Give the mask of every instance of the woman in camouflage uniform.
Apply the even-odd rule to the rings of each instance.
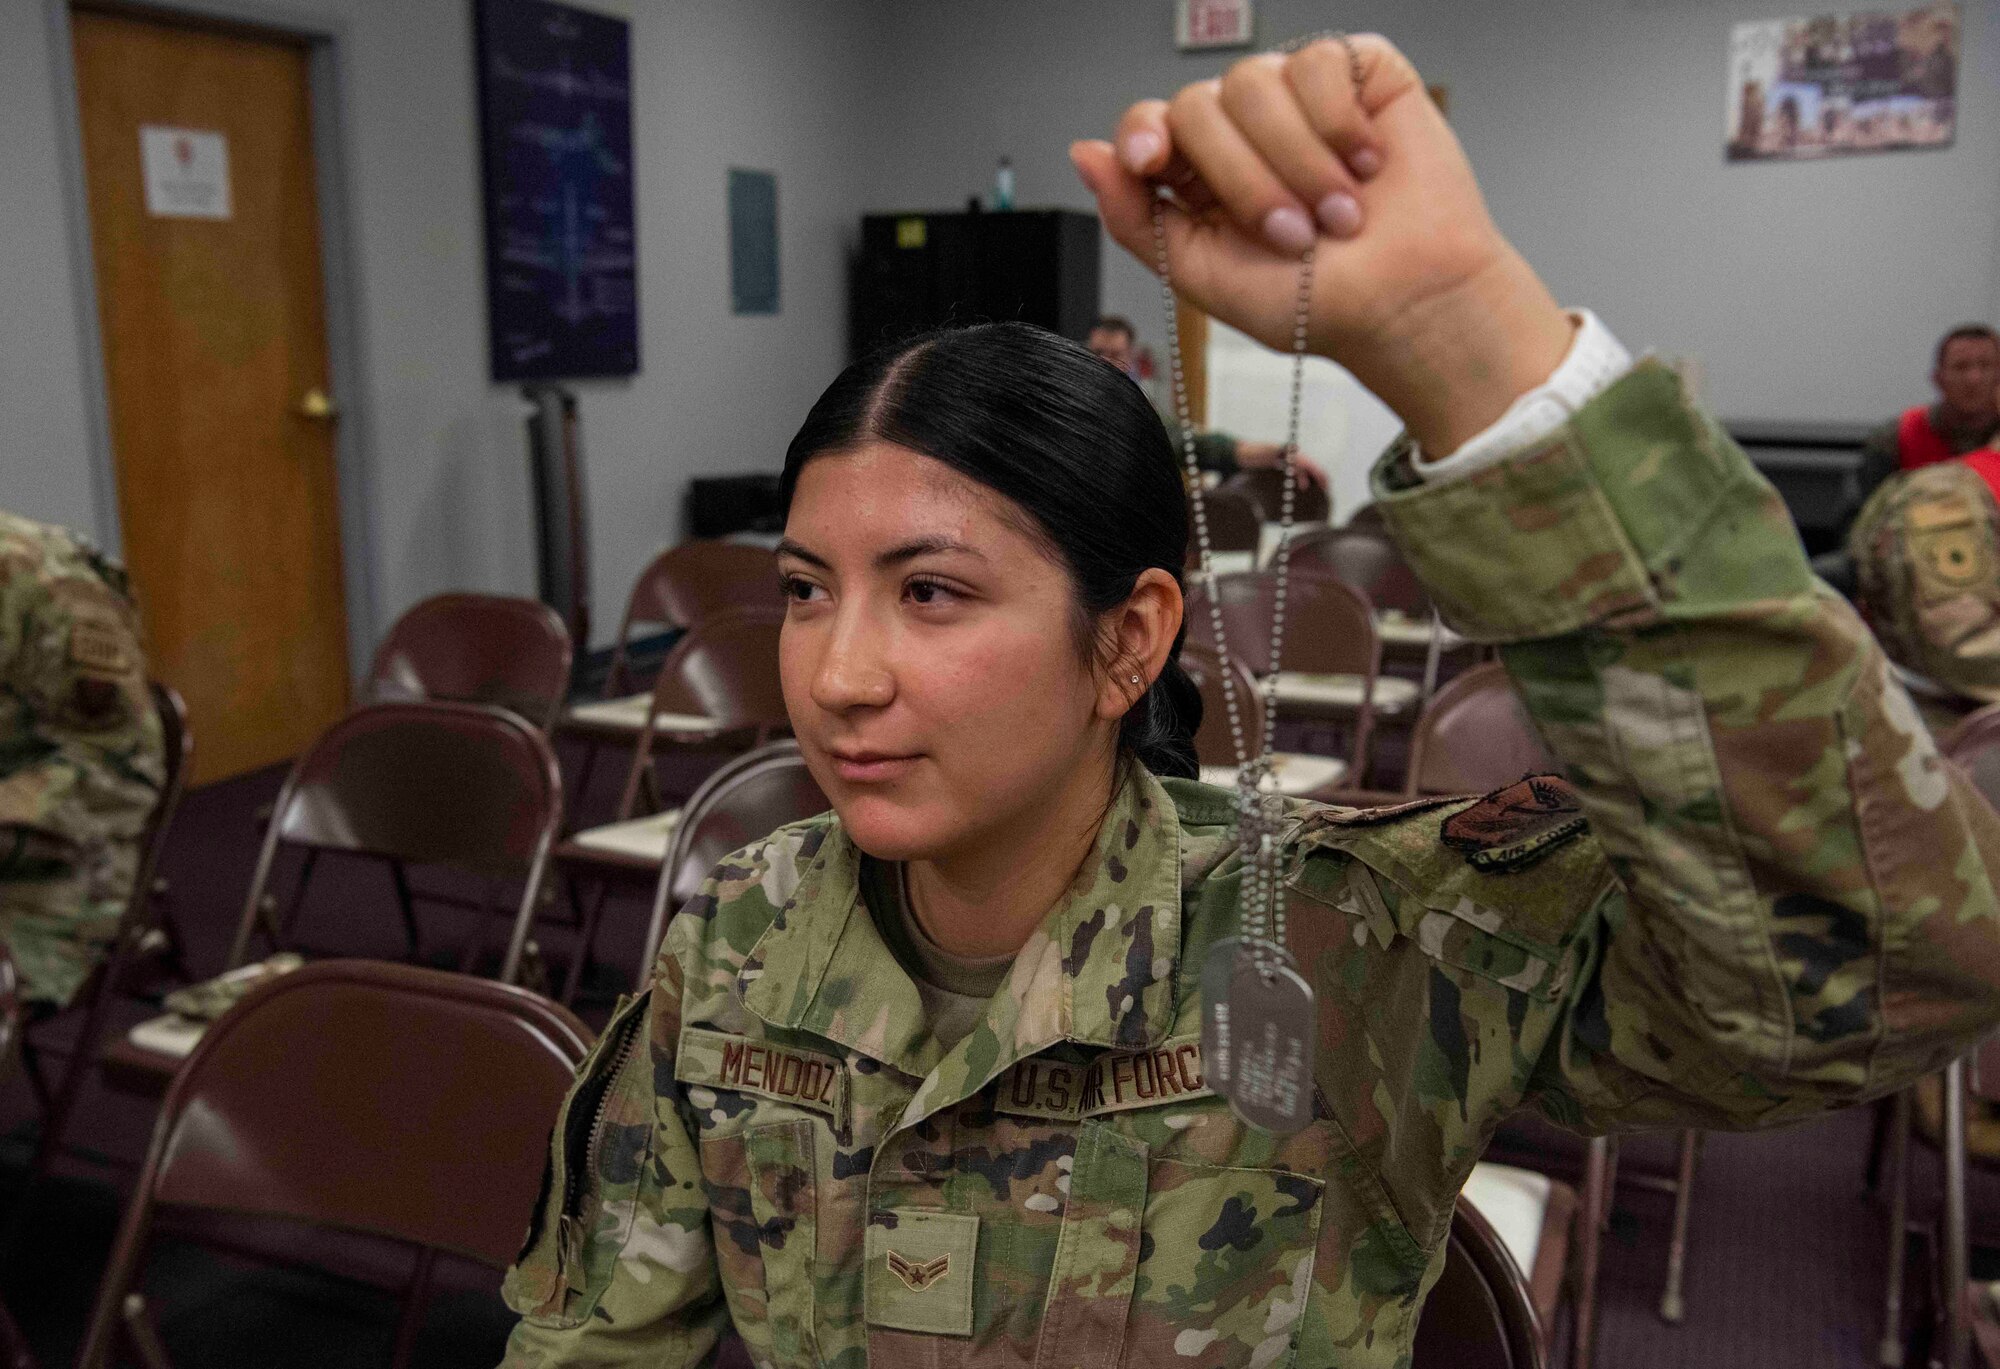
[[[1289,1138],[1247,1129],[1209,1089],[1198,1045],[1203,952],[1237,927],[1232,795],[1194,783],[1177,711],[1183,541],[1165,438],[1127,419],[1140,396],[1058,343],[1004,327],[933,338],[854,367],[822,397],[788,455],[784,685],[798,739],[836,809],[729,858],[671,927],[652,989],[616,1014],[557,1127],[550,1184],[506,1293],[521,1313],[510,1365],[696,1365],[732,1323],[761,1365],[1394,1365],[1405,1363],[1460,1186],[1503,1114],[1530,1105],[1577,1129],[1767,1126],[1869,1098],[1941,1065],[2000,1011],[1994,813],[1942,762],[1866,628],[1813,578],[1777,496],[1662,366],[1630,363],[1599,324],[1566,316],[1491,224],[1458,146],[1405,60],[1377,38],[1242,61],[1223,79],[1129,111],[1118,140],[1073,150],[1114,237],[1149,260],[1152,182],[1168,183],[1175,281],[1199,306],[1273,344],[1290,340],[1298,252],[1320,225],[1309,339],[1397,407],[1411,430],[1373,477],[1384,515],[1455,628],[1494,644],[1568,779],[1536,778],[1493,796],[1358,813],[1300,804],[1284,831],[1292,951],[1319,995],[1314,1120]]]

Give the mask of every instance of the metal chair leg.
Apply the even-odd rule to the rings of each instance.
[[[150,1306],[142,1293],[133,1292],[126,1296],[122,1310],[123,1329],[137,1356],[148,1369],[172,1369],[172,1363],[166,1351]]]
[[[1864,1167],[1864,1193],[1873,1194],[1879,1191],[1888,1150],[1894,1111],[1895,1099],[1893,1095],[1876,1099],[1871,1106],[1871,1135]]]
[[[18,1054],[26,1078],[34,1095],[38,1111],[46,1118],[54,1106],[55,1090],[49,1080],[39,1050],[24,1031],[18,1045]]]
[[[1944,1136],[1945,1200],[1942,1261],[1944,1292],[1944,1369],[1965,1369],[1969,1361],[1970,1329],[1966,1315],[1965,1296],[1968,1279],[1969,1247],[1966,1183],[1966,1064],[1962,1057],[1947,1066],[1944,1078]]]
[[[1601,1209],[1598,1215],[1599,1232],[1609,1233],[1618,1179],[1620,1155],[1617,1139],[1611,1138],[1609,1146]]]
[[[274,952],[282,948],[293,936],[306,897],[307,889],[319,856],[318,849],[308,849],[304,854],[295,886],[282,914],[279,913],[275,896],[267,892],[258,909],[258,914],[271,941]]]
[[[1576,1278],[1574,1317],[1574,1343],[1570,1355],[1571,1369],[1591,1369],[1594,1357],[1597,1314],[1597,1290],[1603,1231],[1612,1202],[1611,1183],[1615,1157],[1615,1142],[1606,1136],[1592,1139],[1587,1152],[1583,1189],[1577,1217]]]
[[[1892,1102],[1887,1145],[1887,1170],[1885,1178],[1890,1196],[1888,1268],[1884,1328],[1877,1352],[1877,1362],[1886,1369],[1901,1369],[1906,1355],[1902,1333],[1902,1308],[1905,1272],[1909,1199],[1908,1153],[1911,1128],[1912,1092],[1906,1089],[1896,1094]]]
[[[1688,1129],[1681,1134],[1674,1214],[1666,1280],[1659,1311],[1662,1319],[1671,1324],[1679,1324],[1685,1317],[1683,1287],[1688,1228],[1691,1214],[1692,1188],[1701,1140],[1700,1132]]]
[[[413,1357],[417,1339],[421,1331],[430,1299],[433,1273],[437,1256],[437,1249],[426,1246],[418,1251],[411,1283],[399,1321],[391,1364],[393,1369],[408,1369]]]
[[[388,862],[404,927],[408,955],[415,959],[420,949],[420,936],[415,914],[414,903],[405,865],[401,860],[391,857]]]
[[[610,891],[608,881],[599,881],[599,886],[585,913],[559,1001],[566,1006],[572,1005],[580,987],[585,969],[591,958],[596,934]]]
[[[17,1323],[4,1304],[0,1304],[0,1365],[4,1365],[6,1369],[38,1369],[38,1362]]]

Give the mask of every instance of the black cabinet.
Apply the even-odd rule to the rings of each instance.
[[[883,344],[944,324],[1021,319],[1083,341],[1100,308],[1101,235],[1095,215],[1064,211],[1013,211],[984,213],[878,214],[864,216],[860,251],[854,263],[850,294],[850,354],[857,357]]]

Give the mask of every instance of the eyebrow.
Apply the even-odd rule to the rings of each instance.
[[[984,554],[973,547],[946,536],[939,535],[915,538],[895,545],[877,554],[873,563],[879,568],[887,568],[925,555],[958,553],[985,560]],[[775,555],[790,556],[821,569],[833,569],[825,559],[790,538],[784,538],[776,545]]]

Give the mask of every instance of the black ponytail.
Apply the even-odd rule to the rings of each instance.
[[[1011,500],[1067,571],[1076,592],[1078,646],[1098,656],[1097,625],[1105,613],[1126,601],[1144,570],[1162,569],[1180,581],[1189,535],[1186,497],[1171,442],[1147,398],[1125,374],[1075,343],[1025,323],[998,323],[935,331],[896,345],[851,364],[822,394],[788,448],[781,483],[783,503],[788,511],[801,469],[812,459],[874,438],[929,456]],[[1199,772],[1192,743],[1202,714],[1199,692],[1179,662],[1184,626],[1161,673],[1121,721],[1120,747],[1156,775],[1192,778]]]

